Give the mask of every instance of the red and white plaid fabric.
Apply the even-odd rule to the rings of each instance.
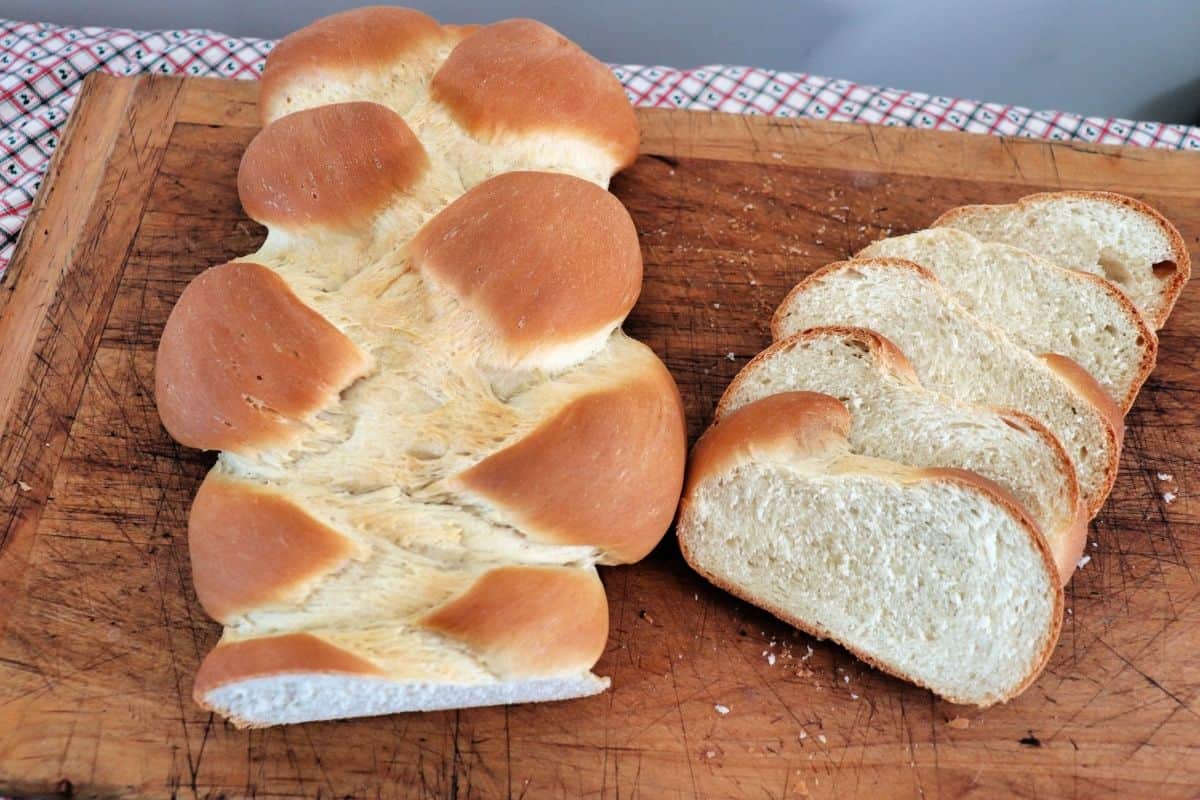
[[[67,28],[52,25],[0,20],[0,275],[9,261],[18,235],[86,72],[97,70],[116,75],[145,73],[254,79],[259,76],[273,41],[230,37],[204,30],[140,31],[106,28]],[[734,66],[708,66],[689,70],[614,64],[613,70],[635,105],[810,118],[1029,137],[1192,150],[1200,150],[1200,127],[1089,117],[874,87],[801,73],[789,73]]]

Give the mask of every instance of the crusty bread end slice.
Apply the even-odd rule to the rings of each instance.
[[[1100,275],[1122,287],[1156,330],[1162,328],[1190,275],[1191,261],[1185,242],[1176,228],[1153,208],[1133,198],[1110,192],[1067,191],[1029,195],[1012,204],[963,206],[944,213],[932,225],[959,228],[985,241],[1001,242],[1026,249],[1065,267]]]
[[[925,469],[849,454],[850,414],[837,399],[819,394],[792,391],[760,399],[727,416],[704,435],[694,449],[678,528],[681,550],[691,566],[715,584],[809,632],[838,642],[870,664],[930,689],[953,702],[985,706],[1014,697],[1036,678],[1051,654],[1061,626],[1063,594],[1045,541],[1016,501],[989,481],[960,470]]]

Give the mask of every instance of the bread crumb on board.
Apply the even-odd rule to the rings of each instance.
[[[1169,482],[1173,481],[1173,475],[1169,473],[1157,472],[1157,480],[1164,482]]]
[[[1091,560],[1091,555],[1084,555],[1077,561],[1076,569],[1083,569]]]
[[[1162,494],[1162,498],[1166,504],[1170,504],[1174,502],[1177,498],[1177,493],[1174,491],[1167,491]]]
[[[722,704],[715,704],[714,708],[717,713],[722,715],[726,715],[730,713],[730,708]]]
[[[22,480],[18,480],[17,483],[18,488],[23,492],[28,492],[32,489],[31,485],[26,482]]]
[[[960,717],[955,717],[946,723],[948,727],[957,730],[964,730],[968,729],[970,725],[970,721],[968,718]]]

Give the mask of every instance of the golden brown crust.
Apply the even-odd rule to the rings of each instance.
[[[458,481],[467,491],[480,495],[517,519],[521,527],[540,538],[560,543],[592,545],[604,552],[604,563],[628,563],[641,559],[658,543],[673,519],[681,487],[686,456],[686,434],[682,403],[672,376],[650,352],[643,365],[623,383],[581,396],[513,445],[495,453],[458,476]]]
[[[384,671],[369,661],[335,646],[312,634],[306,633],[292,633],[218,644],[205,658],[196,675],[193,693],[195,701],[202,707],[214,710],[208,703],[206,696],[209,692],[222,686],[239,681],[286,674],[344,674],[366,677],[384,677]]]
[[[851,422],[850,414],[840,401],[828,395],[813,392],[795,391],[770,395],[741,407],[708,429],[697,442],[689,459],[685,495],[691,495],[698,484],[717,473],[726,471],[736,464],[767,459],[797,463],[810,458],[835,457],[847,451],[847,438]]]
[[[446,35],[453,40],[459,41],[473,35],[485,26],[482,24],[471,23],[473,24],[444,24],[442,27]]]
[[[807,275],[792,288],[778,306],[771,319],[770,329],[774,339],[786,338],[784,324],[794,297],[807,290],[810,286],[824,278],[828,274],[846,269],[853,269],[863,265],[878,266],[887,266],[911,271],[935,283],[939,283],[935,275],[924,267],[910,260],[893,257],[874,257],[869,260],[846,260],[832,263],[824,266]],[[911,371],[911,365],[901,352],[901,356]],[[893,343],[894,348],[899,351]]]
[[[1036,193],[1021,198],[1008,206],[1023,207],[1041,202],[1067,197],[1107,202],[1124,206],[1149,218],[1163,233],[1169,241],[1173,257],[1170,270],[1170,277],[1160,289],[1161,302],[1155,314],[1149,321],[1155,331],[1163,327],[1190,276],[1191,270],[1191,258],[1185,241],[1176,227],[1154,208],[1134,198],[1114,192],[1070,190],[1068,191]],[[929,227],[950,226],[957,217],[968,216],[980,207],[994,208],[998,206],[969,205],[952,209],[939,216]]]
[[[613,328],[621,322],[637,300],[642,280],[642,260],[635,227],[626,209],[615,196],[586,180],[561,174],[512,171],[487,180],[454,201],[419,231],[410,248],[415,268],[450,290],[492,327],[516,362],[537,352],[541,348],[561,345]]]
[[[296,81],[319,83],[321,74],[329,71],[358,72],[380,69],[401,60],[424,45],[463,35],[462,31],[446,30],[430,17],[416,10],[386,6],[374,6],[350,10],[320,19],[282,39],[268,57],[262,80],[259,103],[263,124],[272,119],[272,113],[285,108],[286,92]]]
[[[411,191],[430,165],[420,142],[397,113],[375,103],[355,102],[321,106],[287,115],[266,126],[253,139],[243,155],[238,176],[239,197],[248,215],[265,224],[289,227],[330,226],[352,228],[371,223],[373,217],[397,195]]]
[[[1030,415],[1014,409],[998,407],[988,407],[1002,418],[1018,427],[1028,428],[1041,439],[1052,451],[1059,466],[1059,478],[1065,482],[1069,505],[1073,511],[1066,523],[1048,533],[1047,539],[1063,585],[1070,580],[1084,547],[1090,518],[1079,486],[1074,464],[1061,442],[1041,421]]]
[[[420,621],[423,627],[469,645],[499,678],[506,679],[587,671],[596,663],[605,648],[608,631],[608,606],[604,588],[594,569],[551,566],[513,566],[493,569],[483,574],[465,592],[433,610]]]
[[[345,563],[355,550],[351,541],[319,521],[285,497],[263,487],[212,471],[200,485],[190,512],[187,532],[195,593],[208,614],[222,623],[246,610],[283,601],[306,582]]]
[[[507,134],[549,133],[587,138],[612,153],[615,160],[614,172],[631,164],[636,157],[639,135],[636,119],[622,87],[606,66],[545,24],[525,19],[512,19],[484,27],[457,46],[431,80],[431,97],[445,105],[468,132],[486,142]]]
[[[1117,476],[1124,431],[1124,420],[1121,410],[1108,392],[1096,381],[1094,377],[1073,360],[1059,354],[1050,353],[1039,356],[1043,362],[1061,378],[1069,384],[1075,392],[1094,407],[1104,421],[1111,455],[1106,465],[1103,480],[1100,489],[1087,505],[1089,517],[1094,517],[1107,497]]]
[[[207,269],[190,283],[171,312],[162,335],[156,359],[155,388],[158,411],[166,429],[179,443],[200,449],[243,451],[287,442],[303,430],[302,422],[333,402],[340,391],[369,369],[369,358],[316,311],[303,304],[280,277],[266,267],[250,262],[234,262]]]
[[[686,491],[681,502],[678,539],[682,555],[688,564],[708,581],[739,598],[768,612],[799,629],[818,638],[834,641],[865,663],[883,672],[928,689],[934,689],[905,672],[869,655],[853,645],[837,637],[821,625],[799,618],[777,605],[708,571],[694,557],[689,546],[689,533],[691,522],[691,499],[694,491]],[[1042,534],[1028,518],[1021,506],[1004,490],[980,476],[965,470],[916,470],[901,468],[910,475],[906,481],[947,481],[966,485],[971,489],[987,493],[1009,513],[1017,524],[1026,531],[1041,557],[1049,575],[1058,575],[1054,559]],[[1063,592],[1059,581],[1050,580],[1054,595],[1051,629],[1043,646],[1024,680],[1005,695],[979,705],[984,707],[1011,699],[1024,691],[1041,673],[1053,652],[1061,630],[1064,602]],[[954,703],[975,704],[970,699],[941,695]]]

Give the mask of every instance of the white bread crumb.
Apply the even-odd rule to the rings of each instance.
[[[1173,475],[1169,473],[1157,472],[1157,477],[1159,481],[1168,482],[1173,481]]]
[[[1167,491],[1162,494],[1163,499],[1166,504],[1170,504],[1177,499],[1177,493],[1173,491]]]
[[[715,704],[714,708],[716,712],[722,715],[726,715],[730,712],[730,708],[722,704]]]
[[[1082,569],[1089,563],[1091,559],[1091,555],[1083,555],[1078,561],[1076,567],[1078,569]]]
[[[18,486],[21,491],[26,492],[31,491],[31,485],[26,482],[22,480],[18,480],[17,483]]]

